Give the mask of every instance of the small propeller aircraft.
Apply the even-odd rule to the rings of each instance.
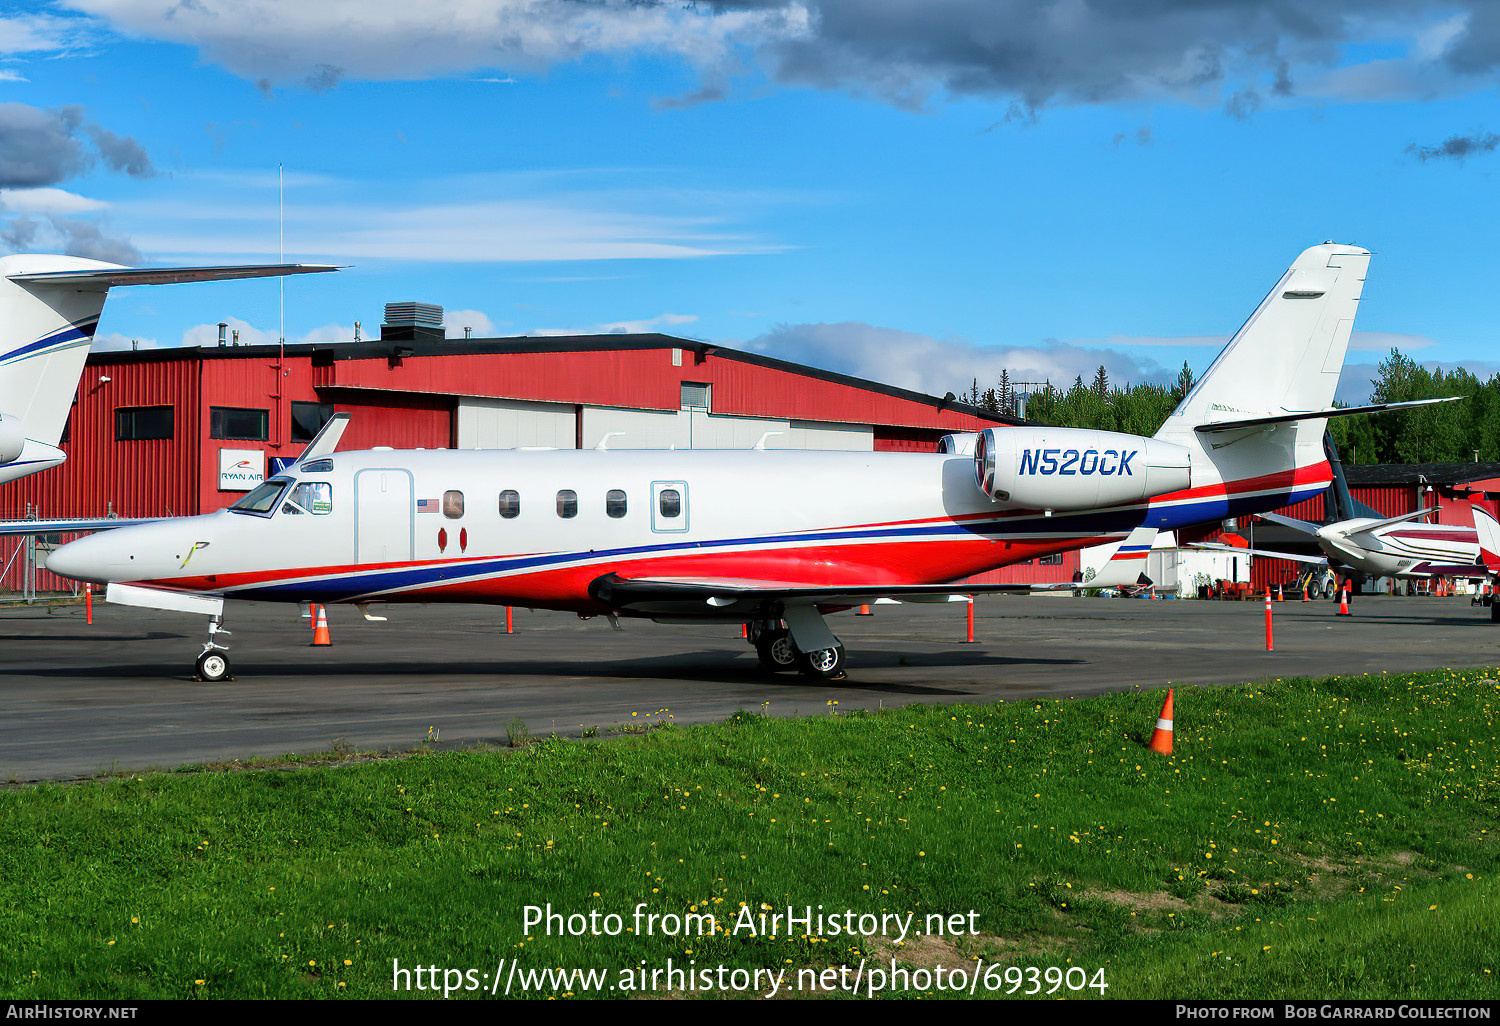
[[[64,463],[67,455],[59,446],[82,371],[110,288],[277,276],[338,270],[330,265],[286,264],[160,268],[134,268],[74,257],[28,254],[0,257],[0,395],[0,485]],[[87,521],[68,521],[67,528],[79,531]]]
[[[832,679],[844,675],[845,652],[823,615],[875,600],[930,601],[1012,588],[954,584],[974,574],[1038,556],[1124,538],[1109,573],[1134,581],[1157,530],[1272,509],[1316,495],[1332,480],[1321,442],[1326,419],[1413,404],[1344,408],[1331,406],[1370,256],[1364,249],[1326,242],[1301,254],[1154,436],[1025,425],[948,438],[939,453],[768,450],[604,451],[391,450],[335,451],[348,415],[337,414],[291,466],[218,513],[131,526],[73,541],[49,555],[47,568],[69,578],[108,584],[108,601],[209,615],[209,637],[196,663],[199,679],[218,682],[231,674],[223,627],[226,603],[236,599],[355,604],[369,616],[371,603],[474,602],[576,611],[580,616],[639,617],[664,622],[742,622],[765,667]]]

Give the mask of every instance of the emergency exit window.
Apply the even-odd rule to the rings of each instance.
[[[662,489],[659,495],[659,511],[661,516],[665,518],[676,518],[680,516],[682,511],[681,494],[677,489]]]

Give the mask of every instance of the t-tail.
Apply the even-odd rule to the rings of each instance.
[[[0,257],[0,484],[64,463],[67,455],[58,447],[109,288],[126,285],[159,284],[271,276],[336,270],[328,265],[283,264],[172,268],[128,268],[104,262],[57,255],[15,255]]]
[[[1357,247],[1327,243],[1303,251],[1153,437],[1185,447],[1190,453],[1193,482],[1189,492],[1161,497],[1160,512],[1169,514],[1162,523],[1202,521],[1270,509],[1312,497],[1327,488],[1333,478],[1323,443],[1327,418],[1358,412],[1372,412],[1401,404],[1335,409],[1333,401],[1366,275],[1370,252]],[[1170,516],[1170,507],[1179,505],[1192,516]]]

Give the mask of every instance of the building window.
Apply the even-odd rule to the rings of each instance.
[[[623,490],[614,489],[607,491],[606,500],[606,512],[608,517],[617,519],[625,517],[627,510],[627,499],[626,494]]]
[[[1038,561],[1038,565],[1062,565],[1063,561],[1063,553],[1057,553],[1040,557]]]
[[[266,441],[268,436],[269,411],[264,409],[254,409],[211,407],[210,414],[210,437],[214,439]]]
[[[514,490],[505,490],[500,493],[499,500],[499,515],[505,519],[512,519],[517,517],[520,511],[519,494]]]
[[[154,406],[150,407],[124,407],[116,409],[116,440],[146,440],[169,439],[173,438],[173,420],[174,408],[170,406]]]
[[[702,383],[681,382],[680,409],[707,412],[711,410],[711,385]]]
[[[442,510],[445,517],[451,519],[460,519],[464,513],[464,496],[462,491],[454,490],[444,491]]]
[[[660,515],[665,518],[676,518],[680,516],[682,511],[680,491],[673,489],[663,489],[659,494],[659,505]]]
[[[291,406],[291,431],[290,440],[294,442],[310,442],[333,416],[335,411],[333,404],[292,401]]]
[[[560,518],[569,519],[577,516],[577,493],[572,490],[560,490],[557,494],[557,513]]]

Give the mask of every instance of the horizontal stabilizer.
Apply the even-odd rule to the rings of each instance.
[[[1326,555],[1310,556],[1270,550],[1251,549],[1211,543],[1193,543],[1189,548],[1230,553],[1238,555],[1245,554],[1272,558],[1285,559],[1299,562],[1325,566],[1329,564]]]
[[[49,286],[66,287],[80,291],[102,292],[117,286],[174,284],[192,282],[274,277],[310,273],[319,273],[339,270],[336,265],[306,264],[264,264],[260,265],[231,265],[165,268],[111,268],[24,273],[9,275],[8,280],[30,286]]]
[[[1257,516],[1264,521],[1282,526],[1316,538],[1321,525],[1273,513],[1262,513]]]
[[[1286,423],[1324,419],[1361,414],[1376,413],[1456,401],[1463,396],[1452,396],[1393,403],[1379,404],[1356,407],[1333,407],[1316,411],[1294,412],[1233,420],[1211,422],[1197,426],[1195,430],[1200,433],[1212,433]]]
[[[1424,508],[1417,511],[1378,521],[1360,527],[1349,532],[1350,536],[1374,533],[1388,527],[1418,518],[1435,511],[1431,508]]]

